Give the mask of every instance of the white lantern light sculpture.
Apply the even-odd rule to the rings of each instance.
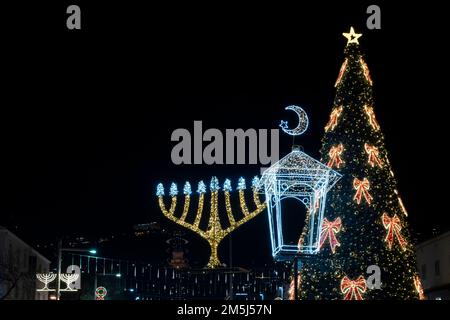
[[[269,168],[264,171],[257,187],[260,193],[264,193],[266,199],[272,250],[272,254],[275,260],[291,260],[301,254],[309,255],[317,253],[319,249],[319,242],[323,219],[326,196],[329,189],[340,179],[341,175],[327,166],[309,156],[300,150],[300,147],[294,145],[292,151]],[[298,245],[285,244],[283,228],[283,215],[281,201],[287,198],[293,198],[298,200],[307,207],[307,232],[301,240]],[[285,109],[295,111],[299,117],[299,125],[294,129],[288,129],[286,121],[282,121],[280,126],[284,132],[290,135],[299,135],[305,132],[308,124],[308,119],[304,110],[297,106],[290,106]]]

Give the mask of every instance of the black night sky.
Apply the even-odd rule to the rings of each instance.
[[[382,11],[382,30],[369,30],[365,27],[367,2],[356,4],[342,1],[332,4],[320,2],[313,6],[310,1],[297,1],[296,5],[259,4],[251,7],[239,5],[168,5],[164,8],[148,5],[102,2],[95,4],[81,1],[83,30],[72,32],[65,29],[65,4],[57,3],[10,9],[9,28],[15,32],[4,36],[3,43],[1,130],[2,158],[0,224],[13,228],[15,232],[29,241],[54,240],[58,235],[77,234],[105,235],[132,230],[132,224],[159,221],[169,228],[175,226],[162,217],[154,191],[158,182],[177,181],[180,188],[187,179],[194,186],[201,178],[208,182],[213,174],[222,181],[229,177],[235,184],[239,175],[249,179],[260,171],[258,165],[175,165],[171,163],[171,132],[177,128],[185,128],[193,132],[193,120],[203,120],[203,128],[277,128],[280,119],[289,119],[290,113],[283,108],[291,104],[301,105],[308,113],[311,124],[306,134],[297,139],[307,153],[317,158],[324,126],[328,119],[334,95],[334,84],[343,58],[346,41],[341,34],[352,26],[364,35],[359,40],[374,81],[375,112],[384,134],[401,195],[409,214],[412,233],[430,236],[434,227],[444,232],[450,228],[446,210],[442,206],[447,189],[440,187],[446,165],[447,119],[444,115],[448,65],[448,49],[443,20],[436,18],[440,5],[424,8],[410,4],[395,6],[378,2]],[[258,249],[262,260],[269,256],[267,217],[265,212],[235,233],[237,260],[248,251]],[[291,138],[280,133],[280,157],[290,151]],[[206,244],[203,240],[192,238],[191,251]],[[153,250],[150,243],[145,255]]]

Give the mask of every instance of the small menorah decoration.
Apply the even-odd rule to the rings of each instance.
[[[178,188],[176,184],[172,183],[170,188],[171,204],[168,211],[163,201],[164,191],[164,186],[159,182],[156,194],[158,198],[160,207],[163,213],[167,218],[184,227],[191,230],[199,235],[209,243],[211,251],[210,257],[207,268],[215,268],[221,265],[218,255],[218,246],[223,239],[237,228],[252,219],[265,209],[266,204],[260,202],[257,187],[260,178],[256,177],[252,180],[253,199],[257,209],[250,212],[246,204],[245,195],[246,183],[242,177],[239,179],[237,189],[239,194],[240,206],[244,217],[237,221],[233,215],[230,198],[230,193],[232,190],[230,180],[226,179],[223,186],[223,191],[225,200],[225,204],[229,225],[226,229],[222,227],[219,214],[218,203],[220,186],[217,177],[212,177],[210,185],[211,196],[210,201],[210,214],[207,229],[203,230],[199,227],[203,212],[206,189],[206,186],[203,181],[199,181],[197,191],[199,194],[198,206],[194,221],[192,223],[185,221],[189,211],[191,196],[191,186],[189,182],[186,182],[183,189],[184,199],[184,204],[183,211],[180,217],[174,216],[177,203]]]
[[[44,283],[44,287],[41,289],[37,289],[36,291],[48,292],[49,291],[55,291],[55,289],[50,289],[48,288],[48,284],[55,280],[57,276],[55,273],[45,273],[39,274],[40,273],[36,274],[37,279],[41,282]]]
[[[61,281],[65,282],[66,284],[66,288],[64,289],[59,290],[61,291],[77,291],[77,290],[72,288],[70,285],[78,279],[79,275],[80,274],[74,273],[67,273],[65,274],[61,274]]]

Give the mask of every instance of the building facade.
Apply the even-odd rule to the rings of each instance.
[[[6,228],[0,226],[0,300],[48,300],[48,294],[43,292],[37,292],[36,289],[37,284],[36,273],[44,273],[49,271],[50,265],[50,261]]]
[[[436,237],[421,243],[416,248],[418,269],[420,273],[422,284],[426,297],[431,300],[450,300],[450,231]]]

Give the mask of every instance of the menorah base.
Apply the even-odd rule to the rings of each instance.
[[[209,261],[206,267],[207,268],[216,268],[222,266],[222,264],[219,259],[218,256],[218,244],[214,245],[213,246],[210,242],[211,253]],[[220,241],[219,242],[220,244]]]
[[[36,289],[37,292],[52,292],[57,290],[54,289],[47,289],[43,288],[45,289]]]

